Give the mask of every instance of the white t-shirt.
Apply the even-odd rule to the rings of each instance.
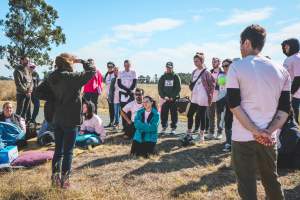
[[[114,73],[108,74],[110,73],[108,73],[105,79],[106,91],[106,95],[108,98],[109,94],[109,93],[111,81],[115,76]]]
[[[193,89],[191,96],[191,102],[196,104],[200,106],[208,106],[208,98],[207,93],[202,83],[202,81],[201,76],[196,83]],[[196,79],[197,79],[199,75],[204,69],[201,70],[197,69],[196,70],[192,78],[193,83]]]
[[[145,111],[144,115],[145,115],[144,119],[144,123],[147,123],[148,118],[151,112],[150,110],[150,112],[146,111]]]
[[[241,106],[253,122],[260,128],[266,128],[273,118],[277,110],[279,99],[282,91],[290,91],[291,83],[289,73],[280,65],[276,64],[269,59],[262,56],[248,56],[231,64],[227,76],[227,82],[226,87],[231,88],[240,89],[241,99]],[[232,141],[253,141],[254,138],[251,132],[244,128],[238,120],[234,116],[232,132]],[[273,135],[274,139],[276,134],[277,130]]]
[[[124,108],[122,110],[126,113],[131,112],[131,120],[133,123],[135,116],[136,112],[143,107],[143,104],[142,103],[140,104],[137,103],[136,100],[133,101],[124,106]]]
[[[98,115],[94,114],[93,113],[93,118],[84,120],[81,126],[80,130],[83,131],[94,132],[100,135],[101,141],[103,142],[105,138],[106,135],[102,120]]]
[[[118,79],[120,79],[122,84],[123,85],[127,88],[130,88],[132,84],[134,79],[137,79],[136,72],[134,70],[124,71],[126,70],[122,71],[121,71],[119,75]],[[125,95],[121,95],[121,97],[120,101],[123,102],[127,102],[129,98],[129,96],[126,97]],[[120,87],[120,91],[124,91],[121,89]]]
[[[283,64],[283,65],[288,71],[290,74],[292,82],[293,81],[295,77],[300,76],[300,53],[297,53],[293,55],[286,58]],[[294,93],[293,97],[300,99],[300,88]]]

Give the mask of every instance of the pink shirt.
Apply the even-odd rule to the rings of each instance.
[[[282,91],[290,91],[291,87],[291,82],[289,74],[285,68],[277,64],[271,60],[262,56],[247,56],[241,60],[233,62],[230,66],[228,74],[226,87],[231,88],[240,89],[241,99],[241,103],[240,105],[252,121],[260,128],[266,128],[272,120],[277,110],[280,96]],[[254,139],[252,133],[248,130],[234,117],[232,131],[232,141],[253,141]],[[275,131],[272,136],[275,137],[277,131]]]
[[[98,69],[96,72],[96,73],[84,86],[83,92],[86,93],[96,93],[101,94],[102,90],[102,75]]]

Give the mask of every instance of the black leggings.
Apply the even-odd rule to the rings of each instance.
[[[201,124],[201,131],[203,131],[205,130],[206,122],[206,113],[207,107],[205,106],[200,106],[194,103],[191,103],[191,105],[187,115],[188,121],[188,129],[192,129],[193,125],[193,121],[194,115],[196,112],[195,123],[195,130],[198,130]]]
[[[142,156],[146,158],[150,156],[148,155],[152,155],[155,154],[155,147],[156,143],[154,142],[143,142],[141,143],[135,140],[133,140],[131,148],[131,154],[134,155],[138,156]]]

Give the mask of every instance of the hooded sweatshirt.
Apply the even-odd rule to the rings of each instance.
[[[93,66],[88,63],[83,63],[84,72],[70,72],[65,69],[58,69],[49,75],[49,77],[47,80],[52,91],[54,95],[55,101],[55,110],[53,118],[53,122],[58,125],[65,127],[73,127],[81,124],[82,120],[81,116],[82,108],[82,104],[80,95],[80,91],[83,85],[87,83],[95,74],[97,70]]]
[[[158,84],[158,86],[159,96],[162,98],[168,97],[174,99],[180,96],[181,86],[181,81],[179,76],[173,72],[171,73],[166,73],[160,77]]]

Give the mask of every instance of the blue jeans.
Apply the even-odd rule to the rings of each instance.
[[[292,107],[294,111],[294,117],[295,121],[299,124],[299,111],[300,103],[300,99],[296,98],[293,97],[292,100]]]
[[[40,100],[34,95],[32,95],[31,98],[31,100],[33,104],[33,113],[32,111],[31,121],[35,122],[37,116],[39,112],[40,104]]]
[[[115,124],[119,124],[120,114],[120,104],[118,103],[114,103],[114,119],[115,117],[114,122]]]
[[[76,127],[64,127],[59,125],[55,125],[54,131],[55,139],[55,150],[52,162],[52,173],[58,173],[62,172],[62,175],[69,175],[71,171],[71,169],[73,153],[74,145],[75,147],[76,133],[78,132],[78,128]]]

